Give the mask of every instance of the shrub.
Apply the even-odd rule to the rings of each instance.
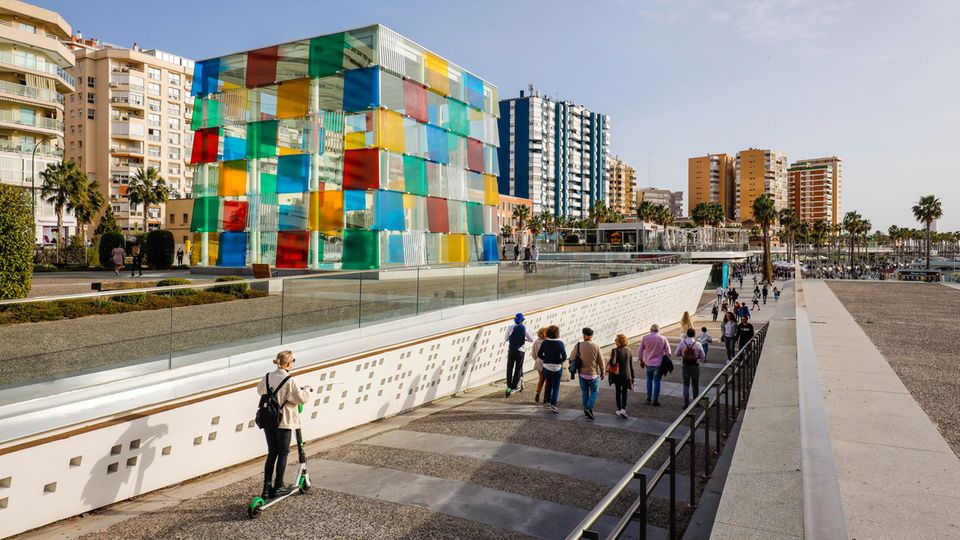
[[[53,272],[57,271],[59,269],[55,265],[47,264],[34,264],[34,273]]]
[[[117,295],[112,297],[113,301],[127,304],[140,304],[146,301],[147,297],[147,294],[143,292],[133,293]]]
[[[0,183],[0,299],[21,298],[27,296],[31,287],[33,268],[33,250],[35,242],[35,234],[30,199],[26,190]]]
[[[175,253],[175,247],[173,234],[169,231],[165,230],[155,230],[149,232],[146,236],[146,244],[145,248],[146,261],[149,265],[151,269],[164,270],[168,269],[173,265]]]
[[[211,288],[211,291],[225,294],[229,294],[239,296],[247,294],[249,287],[247,283],[236,283],[238,284],[216,286]],[[246,278],[239,276],[228,275],[217,278],[215,282],[222,282],[239,281]]]
[[[189,279],[181,278],[169,278],[160,281],[155,285],[158,287],[166,287],[192,284]],[[178,289],[174,290],[164,291],[158,294],[177,296],[183,296],[195,294],[197,290],[191,289]]]
[[[118,232],[106,232],[100,238],[98,248],[98,254],[101,267],[113,269],[114,265],[111,258],[111,251],[118,246],[123,247],[125,243],[124,236]]]

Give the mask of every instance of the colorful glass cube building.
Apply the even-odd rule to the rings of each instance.
[[[374,269],[382,267],[497,260],[498,95],[496,87],[381,25],[377,25],[196,62],[192,93],[195,99],[192,120],[194,134],[191,161],[194,165],[193,262],[200,265],[239,266],[265,262],[278,268],[325,269]]]

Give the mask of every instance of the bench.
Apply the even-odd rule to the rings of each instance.
[[[271,269],[269,264],[252,264],[253,275],[254,279],[268,279],[274,277]]]

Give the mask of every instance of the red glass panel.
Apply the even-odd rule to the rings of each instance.
[[[223,230],[228,231],[243,231],[246,225],[248,210],[248,203],[245,201],[223,201]]]
[[[272,84],[276,81],[276,73],[279,49],[279,45],[270,47],[249,51],[247,56],[246,87],[254,87]]]
[[[348,190],[378,189],[379,185],[379,149],[360,149],[358,150],[349,150],[344,152],[343,189]]]
[[[306,231],[280,231],[278,235],[276,263],[276,268],[306,268],[309,243],[309,233]]]
[[[216,162],[218,157],[219,135],[219,128],[215,127],[196,130],[194,136],[191,160],[191,164]]]
[[[431,232],[440,232],[445,233],[449,232],[449,218],[447,204],[447,200],[435,197],[427,197],[428,230]]]
[[[468,169],[477,172],[484,173],[484,165],[483,146],[482,142],[466,137]]]
[[[411,80],[404,80],[403,93],[404,91],[405,114],[421,122],[425,123],[429,122],[426,98],[426,88]]]

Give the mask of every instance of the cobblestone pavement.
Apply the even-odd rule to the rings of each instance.
[[[935,284],[880,282],[826,281],[829,287],[883,355],[921,407],[935,424],[955,453],[960,457],[960,412],[957,405],[960,394],[960,357],[957,352],[957,336],[960,325],[960,291]]]

